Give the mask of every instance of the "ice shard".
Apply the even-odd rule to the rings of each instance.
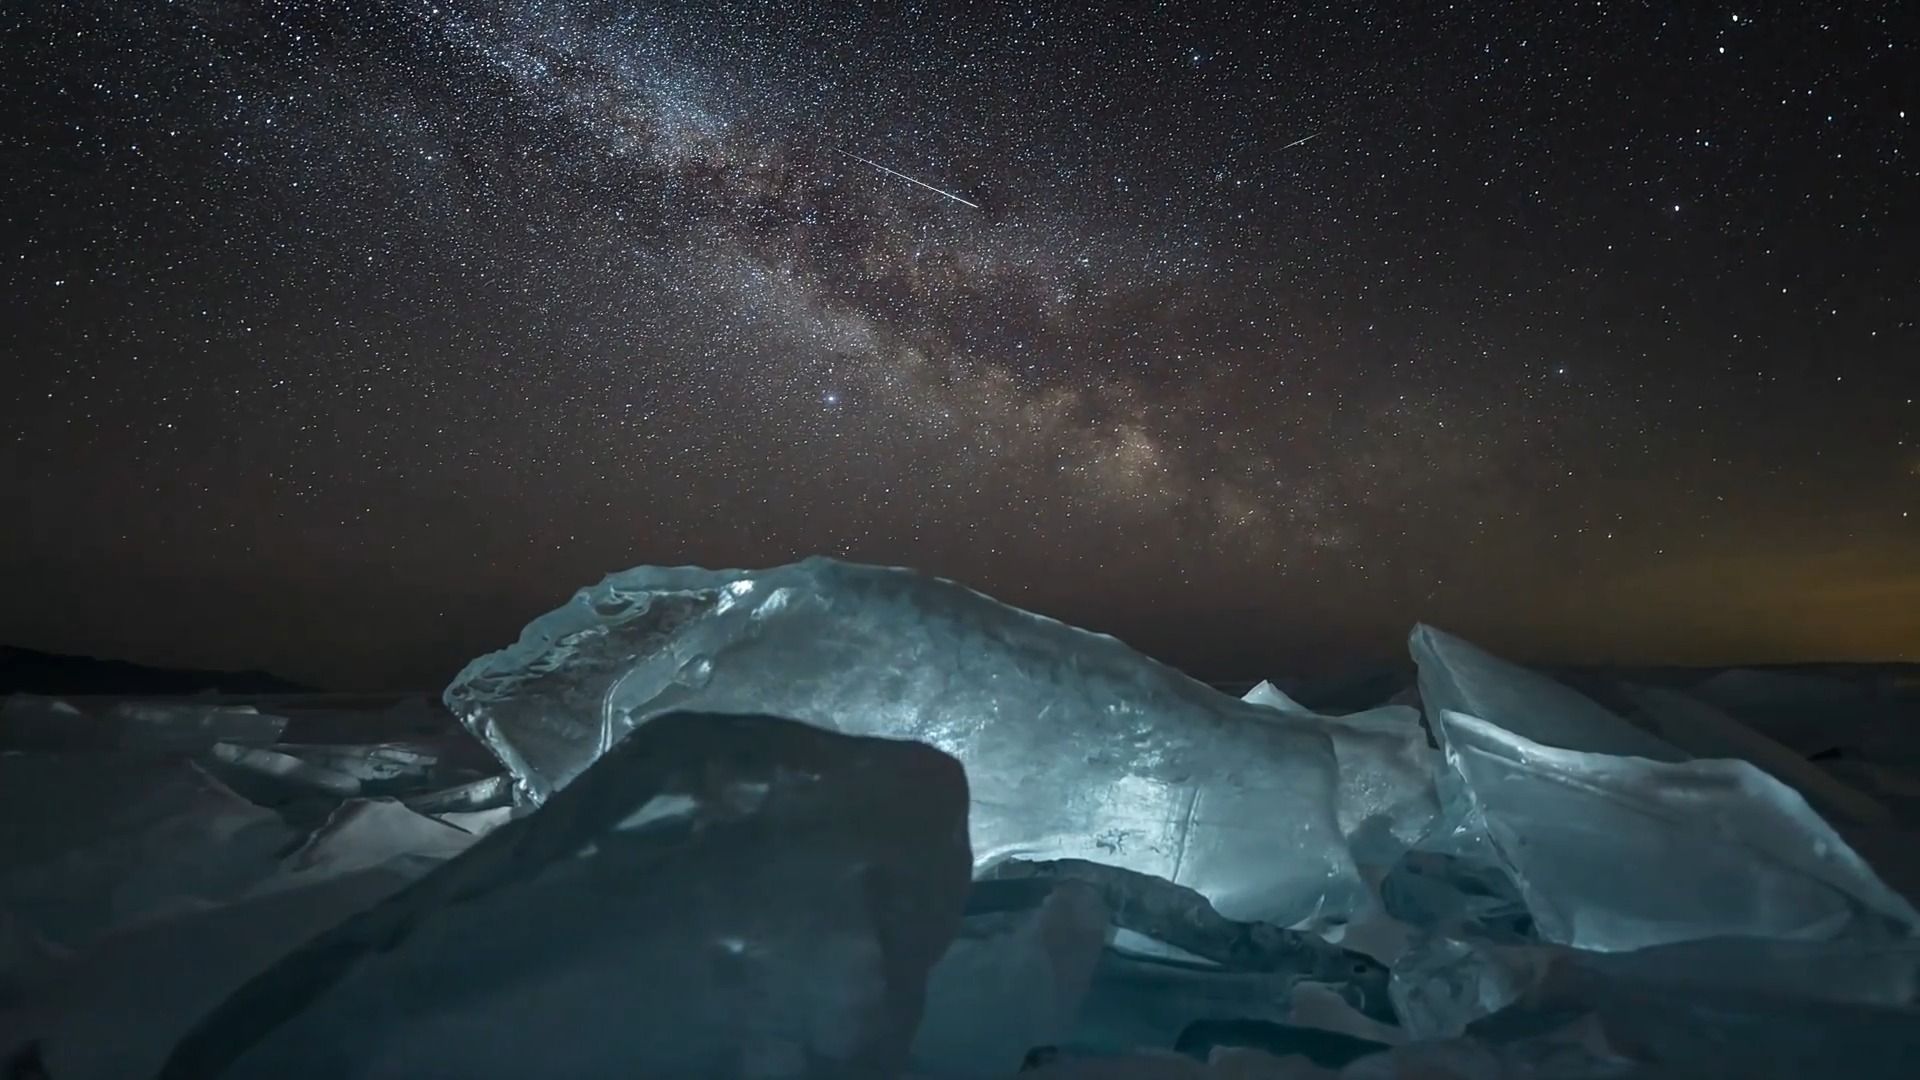
[[[969,884],[965,778],[956,761],[922,744],[848,736],[768,717],[673,714],[651,720],[533,814],[496,829],[410,887],[319,936],[238,990],[183,1039],[159,1074],[162,1080],[400,1079],[427,1076],[886,1077],[900,1075],[921,1010],[925,979],[958,927]]]
[[[1309,713],[1310,711],[1282,691],[1270,681],[1263,680],[1241,697],[1243,701],[1264,706],[1291,713]]]
[[[475,834],[418,813],[396,801],[356,799],[342,803],[307,841],[283,861],[280,874],[256,887],[255,892],[308,885],[318,881],[383,866],[390,867],[403,876],[417,876],[435,864],[457,856],[475,841]]]
[[[976,859],[986,864],[1008,857],[1091,858],[1195,886],[1228,915],[1289,923],[1344,915],[1364,901],[1340,825],[1341,808],[1395,808],[1401,801],[1378,792],[1343,793],[1329,725],[1321,719],[1243,703],[1137,654],[1118,641],[1004,605],[954,583],[899,570],[814,559],[754,572],[644,567],[612,575],[526,627],[516,645],[473,661],[449,686],[444,701],[510,768],[528,802],[545,799],[629,731],[669,709],[778,714],[837,731],[925,741],[963,761],[973,789],[971,826]]]
[[[1685,760],[1686,753],[1613,714],[1592,700],[1546,676],[1498,658],[1457,637],[1422,623],[1413,630],[1408,645],[1418,668],[1418,685],[1430,724],[1440,712],[1450,710],[1484,720],[1525,739],[1551,747],[1595,753],[1649,758],[1660,762]]]
[[[215,761],[240,772],[254,775],[285,786],[289,791],[306,791],[344,798],[356,797],[361,791],[361,781],[349,773],[314,764],[300,757],[271,748],[243,746],[219,741],[211,747],[211,754]]]
[[[1794,788],[1823,809],[1860,824],[1881,825],[1891,822],[1889,807],[1869,795],[1849,785],[1790,748],[1747,726],[1712,705],[1666,688],[1631,686],[1624,688],[1649,727],[1671,743],[1696,756],[1734,758],[1749,761]]]
[[[1674,764],[1545,746],[1478,718],[1445,710],[1439,714],[1449,759],[1513,876],[1543,939],[1586,949],[1612,952],[1698,938],[1730,936],[1816,940],[1856,934],[1911,935],[1920,924],[1920,912],[1887,886],[1799,794],[1748,762],[1703,759]]]
[[[1228,971],[1257,972],[1269,978],[1290,980],[1289,985],[1317,985],[1336,991],[1354,1007],[1379,1019],[1392,1020],[1388,999],[1389,969],[1364,955],[1332,944],[1317,935],[1264,923],[1238,921],[1223,916],[1202,894],[1169,881],[1127,869],[1079,860],[1040,862],[1010,860],[994,867],[976,887],[976,898],[994,888],[1031,889],[1075,881],[1095,888],[1109,911],[1114,926],[1150,942],[1172,947],[1201,965]]]

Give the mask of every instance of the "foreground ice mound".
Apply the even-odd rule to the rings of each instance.
[[[1363,894],[1345,840],[1362,822],[1381,821],[1404,842],[1419,837],[1433,814],[1426,766],[1336,760],[1336,742],[1360,757],[1385,737],[1379,724],[1341,724],[1236,700],[1134,652],[1118,641],[1004,605],[954,583],[899,570],[813,559],[760,572],[643,567],[610,576],[527,626],[517,644],[468,664],[444,694],[446,703],[514,772],[524,801],[541,802],[637,726],[671,709],[781,715],[842,732],[926,741],[963,761],[972,787],[971,829],[976,860],[1085,858],[1152,874],[1197,888],[1226,915],[1291,924],[1353,910]],[[1407,710],[1397,741],[1425,749],[1424,737]]]
[[[151,1077],[181,1037],[225,997],[305,941],[398,890],[412,879],[405,870],[392,863],[258,893],[230,905],[192,909],[130,926],[102,938],[66,962],[43,964],[22,979],[9,1009],[0,990],[0,1062],[28,1043],[37,1043],[48,1076],[64,1080],[125,1080]]]
[[[275,873],[278,858],[297,837],[276,814],[248,802],[190,761],[141,755],[0,753],[0,906],[43,941],[65,948],[80,948],[109,930],[174,911],[229,901]]]
[[[965,778],[955,762],[930,748],[901,741],[855,738],[768,717],[677,714],[653,720],[534,814],[499,828],[414,885],[321,935],[239,990],[183,1040],[159,1075],[167,1079],[361,1080],[442,1077],[751,1076],[765,1078],[898,1076],[920,1017],[926,976],[957,930],[968,887]]]
[[[1729,936],[1819,940],[1854,934],[1911,934],[1920,924],[1920,912],[1890,888],[1794,790],[1744,760],[1704,760],[1673,764],[1545,746],[1475,717],[1444,710],[1439,715],[1450,763],[1460,777],[1495,847],[1512,872],[1543,939],[1596,951],[1620,951],[1700,938]]]

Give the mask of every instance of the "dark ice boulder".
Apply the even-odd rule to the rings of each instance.
[[[899,1074],[921,1012],[924,980],[956,930],[968,884],[965,777],[955,760],[921,744],[843,735],[767,717],[672,714],[652,719],[530,816],[504,825],[404,891],[319,936],[235,993],[181,1042],[159,1075],[170,1080],[449,1077],[622,1076],[884,1077]]]
[[[528,625],[515,645],[471,662],[447,688],[445,703],[514,772],[523,801],[541,802],[631,730],[670,709],[777,714],[837,731],[920,740],[963,761],[974,796],[971,823],[974,855],[983,866],[1007,857],[1092,859],[1164,877],[1198,889],[1229,916],[1296,924],[1344,916],[1365,902],[1341,822],[1431,814],[1428,778],[1420,769],[1407,779],[1416,791],[1383,790],[1377,779],[1405,769],[1364,770],[1336,757],[1335,734],[1361,754],[1383,734],[1237,700],[1136,653],[1118,641],[1004,605],[960,585],[899,570],[813,559],[760,572],[644,567],[614,574]],[[1404,838],[1424,831],[1426,820],[1404,820],[1385,831]],[[1406,713],[1406,739],[1422,739]]]

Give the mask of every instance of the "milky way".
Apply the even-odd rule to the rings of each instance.
[[[768,564],[815,551],[918,566],[1105,627],[1194,665],[1389,650],[1407,623],[1425,617],[1563,655],[1911,653],[1920,649],[1916,287],[1909,123],[1895,71],[1915,59],[1887,4],[1789,16],[1721,7],[1465,4],[1425,15],[1199,6],[910,5],[882,16],[848,4],[271,3],[28,4],[6,15],[7,178],[15,197],[4,270],[17,401],[6,402],[5,492],[17,522],[0,555],[31,586],[0,632],[64,645],[275,665],[343,684],[423,678],[600,571],[641,562]]]

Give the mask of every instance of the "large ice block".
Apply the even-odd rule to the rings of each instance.
[[[1706,937],[1735,936],[1815,940],[1858,934],[1912,935],[1920,920],[1911,903],[1890,889],[1798,793],[1749,763],[1732,759],[1668,763],[1560,749],[1533,741],[1472,716],[1446,710],[1439,714],[1451,766],[1457,771],[1494,845],[1508,864],[1544,940],[1610,952]]]
[[[768,717],[673,714],[650,721],[532,815],[496,829],[409,888],[319,936],[238,990],[182,1040],[160,1073],[161,1080],[376,1080],[427,1077],[753,1076],[767,1079],[899,1076],[921,1011],[924,981],[957,929],[969,884],[965,778],[956,761],[922,744],[847,736]]]
[[[957,584],[902,571],[813,558],[796,564],[753,572],[644,567],[614,574],[526,626],[517,644],[471,662],[446,690],[445,702],[515,773],[524,799],[541,801],[634,727],[670,709],[774,713],[838,731],[926,741],[962,760],[973,788],[972,833],[976,860],[1086,857],[1193,885],[1228,915],[1289,923],[1348,913],[1363,897],[1340,827],[1340,816],[1405,805],[1397,793],[1370,790],[1379,773],[1354,768],[1355,790],[1344,789],[1328,722],[1236,700],[1141,656],[1117,641],[998,603]]]

